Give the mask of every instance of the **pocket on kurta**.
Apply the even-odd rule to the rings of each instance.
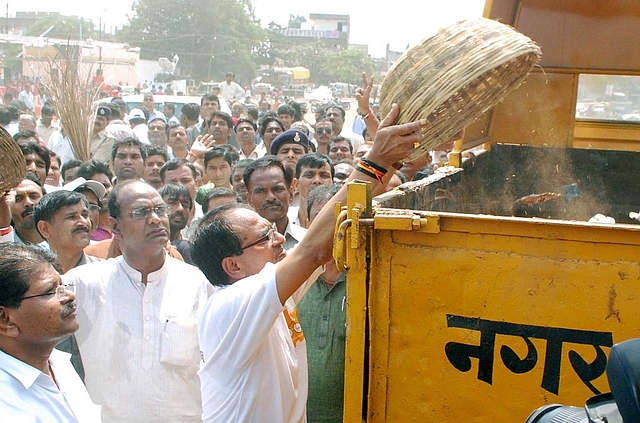
[[[197,331],[197,320],[194,318],[188,318],[168,317],[163,331],[160,360],[162,364],[167,364],[184,367],[192,365],[197,365],[199,354]]]

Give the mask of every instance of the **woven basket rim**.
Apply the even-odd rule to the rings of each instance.
[[[18,145],[4,127],[0,126],[0,192],[2,193],[18,185],[24,178],[26,171],[25,159]]]
[[[432,123],[422,130],[422,143],[404,160],[412,160],[445,142],[452,136],[505,98],[507,94],[519,86],[541,58],[540,48],[530,39],[509,26],[483,17],[458,22],[440,30],[403,54],[390,69],[382,84],[380,96],[380,111],[383,116],[387,114],[394,102],[400,107],[399,124],[425,119]]]

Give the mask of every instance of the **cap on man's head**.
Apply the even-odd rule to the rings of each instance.
[[[271,154],[276,155],[281,146],[284,144],[290,143],[302,145],[305,149],[305,152],[308,152],[309,148],[309,140],[306,134],[300,130],[292,128],[284,132],[279,135],[272,141],[271,146]]]
[[[160,120],[164,122],[166,124],[168,123],[165,115],[161,114],[158,111],[152,120],[147,123],[151,124],[153,121]]]
[[[87,180],[83,177],[79,177],[64,185],[62,189],[69,191],[77,191],[81,188],[87,188],[93,192],[99,200],[103,198],[106,193],[106,189],[103,184],[97,181],[93,180]]]
[[[133,108],[129,114],[129,121],[135,120],[139,120],[143,121],[146,120],[146,116],[142,110],[138,108]]]
[[[100,116],[108,118],[111,116],[111,110],[109,107],[105,106],[99,106],[97,110],[97,116]]]

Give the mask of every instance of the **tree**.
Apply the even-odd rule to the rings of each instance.
[[[269,55],[274,58],[280,58],[286,66],[302,66],[310,70],[311,81],[318,85],[339,81],[352,83],[357,85],[362,83],[362,71],[372,74],[374,69],[373,62],[367,54],[358,50],[337,50],[333,47],[329,47],[320,39],[312,39],[306,42],[301,42],[297,39],[288,38],[281,35],[282,28],[272,23],[269,28],[268,35],[270,42]]]
[[[233,71],[239,81],[248,82],[253,78],[256,66],[252,53],[258,50],[264,40],[264,31],[255,20],[250,0],[141,0],[133,5],[134,16],[130,18],[129,25],[119,35],[120,39],[141,48],[141,58],[155,60],[162,56],[170,58],[176,53],[180,58],[179,68],[186,74],[197,80],[222,80],[227,71]]]
[[[365,53],[359,50],[341,50],[336,54],[329,57],[328,62],[329,69],[333,71],[331,75],[333,81],[345,82],[357,85],[362,85],[362,72],[364,71],[369,75],[373,75],[374,67],[372,59]]]

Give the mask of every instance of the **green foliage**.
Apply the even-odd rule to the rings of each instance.
[[[260,65],[273,66],[277,61],[284,62],[284,66],[302,66],[310,69],[312,82],[322,84],[339,81],[343,82],[360,83],[362,70],[372,74],[373,64],[368,55],[359,51],[339,50],[327,46],[320,40],[313,40],[304,43],[281,35],[281,27],[273,22],[268,25],[268,29],[263,29],[255,18],[251,0],[139,0],[133,7],[133,14],[129,23],[118,35],[118,40],[141,48],[141,59],[156,60],[160,57],[172,58],[175,53],[181,58],[178,65],[181,75],[200,81],[222,81],[227,71],[233,71],[241,84],[251,81]],[[305,17],[291,16],[292,23],[299,26]]]
[[[328,58],[328,68],[334,71],[331,76],[332,81],[346,82],[358,85],[362,85],[362,72],[366,72],[368,75],[372,75],[374,71],[373,60],[365,53],[358,50],[343,50]]]
[[[373,62],[367,54],[358,50],[337,50],[327,45],[318,39],[303,43],[296,40],[279,35],[280,28],[276,25],[271,25],[269,29],[269,37],[271,37],[270,50],[271,56],[281,58],[287,66],[302,66],[309,69],[311,74],[311,81],[317,85],[326,84],[333,82],[347,82],[360,85],[362,81],[362,72],[364,71],[371,75],[374,69]]]
[[[133,6],[134,15],[130,20],[130,25],[120,33],[119,39],[141,48],[141,58],[155,60],[160,57],[170,58],[176,53],[180,58],[179,67],[183,73],[197,80],[222,80],[227,71],[233,71],[239,81],[250,81],[255,73],[256,65],[252,53],[259,49],[264,39],[264,31],[255,21],[250,0],[141,0]]]
[[[91,38],[95,39],[98,33],[95,29],[95,25],[90,21],[74,16],[51,16],[46,18],[37,20],[30,26],[24,35],[31,36],[38,36],[46,31],[52,26],[55,27],[45,35],[51,38],[79,40],[81,32],[83,39]]]

